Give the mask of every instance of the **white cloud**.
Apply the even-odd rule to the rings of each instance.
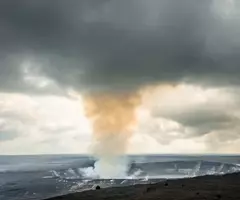
[[[194,152],[219,152],[224,153],[226,148],[229,152],[240,151],[235,148],[231,148],[232,144],[234,144],[240,135],[240,126],[239,128],[240,117],[239,113],[240,109],[238,100],[240,93],[239,89],[227,88],[203,88],[191,85],[179,85],[175,87],[162,86],[151,91],[150,95],[145,96],[144,103],[139,109],[138,112],[139,124],[137,130],[138,134],[142,135],[146,135],[153,138],[159,145],[159,149],[163,149],[168,152],[183,152],[187,153]]]
[[[84,117],[83,110],[80,100],[69,99],[65,97],[51,96],[30,96],[22,94],[7,94],[1,93],[0,96],[1,107],[0,112],[1,123],[0,130],[3,138],[9,138],[9,140],[0,140],[0,154],[6,154],[10,153],[15,154],[44,153],[85,152],[87,151],[87,147],[90,141],[91,129],[88,120]],[[14,133],[16,133],[14,138],[3,134],[10,134],[5,130],[10,130]]]
[[[240,117],[239,97],[240,93],[239,88],[202,88],[191,85],[179,85],[175,87],[160,87],[146,95],[140,108],[137,110],[138,122],[136,129],[129,143],[128,153],[230,153],[239,152],[238,144],[240,145],[239,135],[240,131],[239,121]],[[90,153],[89,148],[91,141],[91,125],[86,117],[85,117],[80,95],[72,92],[70,97],[47,95],[42,96],[13,93],[0,93],[0,154],[24,154],[59,153]]]

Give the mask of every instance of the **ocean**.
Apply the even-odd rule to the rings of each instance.
[[[94,189],[97,184],[103,187],[117,187],[135,184],[141,184],[152,183],[168,179],[174,179],[192,177],[213,174],[217,175],[236,172],[240,171],[240,156],[236,155],[130,155],[124,158],[128,163],[126,173],[124,177],[102,179],[96,171],[95,166],[97,160],[90,156],[84,155],[36,155],[32,156],[0,156],[0,199],[7,200],[39,200],[60,195],[87,190]]]

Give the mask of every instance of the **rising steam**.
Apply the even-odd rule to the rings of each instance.
[[[136,122],[135,110],[140,103],[141,98],[137,93],[133,93],[129,94],[123,93],[118,94],[112,93],[96,93],[92,94],[84,95],[84,105],[86,116],[91,120],[93,128],[93,135],[92,148],[93,154],[99,158],[99,161],[96,166],[99,173],[103,178],[109,177],[110,178],[118,176],[124,174],[126,169],[126,165],[121,163],[120,156],[126,153],[127,148],[129,139],[133,132],[134,126]]]
[[[93,92],[81,95],[73,91],[69,91],[69,95],[80,100],[83,104],[86,117],[91,121],[93,131],[91,147],[91,151],[99,160],[95,166],[95,171],[99,174],[101,178],[116,178],[126,176],[127,164],[122,155],[126,154],[129,140],[139,122],[136,113],[137,109],[141,107],[144,103],[147,105],[152,102],[151,99],[155,99],[154,95],[160,96],[174,89],[176,85],[162,84],[157,85],[151,85],[145,86],[134,92],[122,92],[118,93],[106,92]]]

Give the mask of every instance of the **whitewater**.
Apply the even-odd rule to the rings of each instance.
[[[217,175],[236,172],[240,171],[240,156],[236,155],[146,155],[124,156],[124,165],[127,165],[125,173],[115,177],[101,177],[96,167],[98,162],[95,158],[87,155],[37,155],[35,156],[0,156],[0,199],[9,200],[39,200],[54,196],[94,189],[97,184],[103,187],[118,187],[136,184],[144,184],[158,182],[167,179],[174,179],[192,177],[206,175]],[[116,169],[120,169],[122,166],[116,166]]]

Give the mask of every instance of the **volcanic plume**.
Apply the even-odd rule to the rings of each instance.
[[[136,121],[135,110],[141,101],[140,95],[137,93],[94,93],[92,94],[85,95],[84,100],[84,104],[86,115],[92,122],[93,132],[92,150],[94,155],[100,159],[99,164],[99,169],[104,176],[116,176],[115,172],[120,171],[116,169],[116,163],[120,156],[126,153],[128,142],[132,134]],[[105,171],[107,170],[106,174],[102,172]]]

